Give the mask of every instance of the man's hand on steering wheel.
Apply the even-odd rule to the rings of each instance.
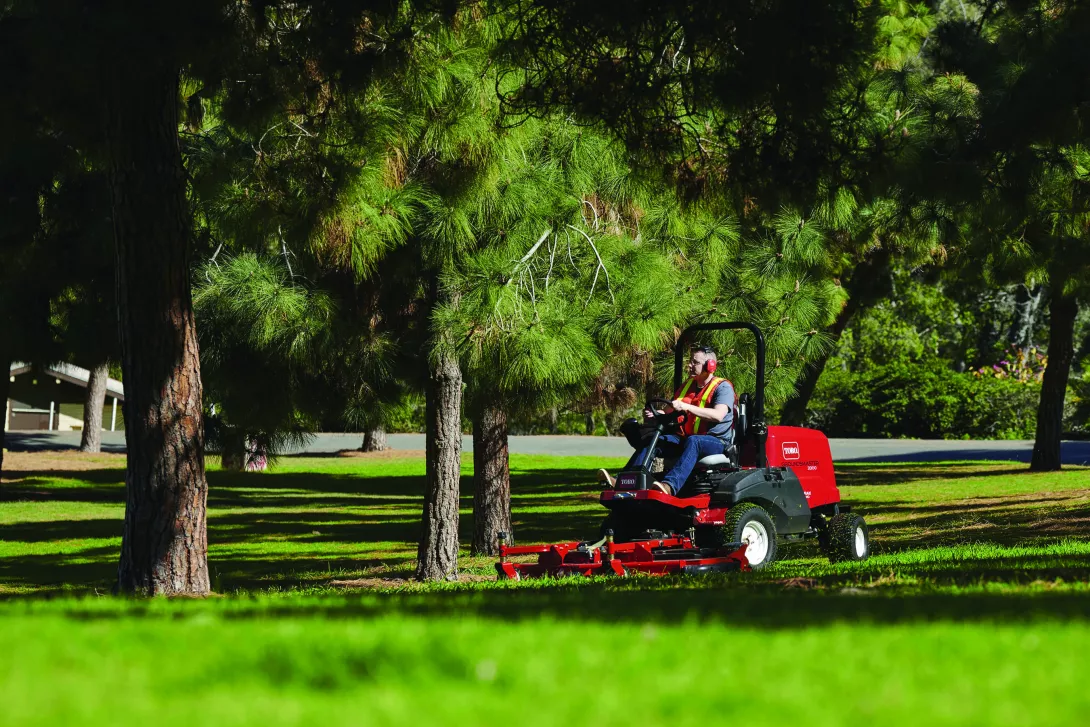
[[[674,428],[680,426],[681,422],[680,415],[675,409],[672,402],[659,398],[654,398],[648,400],[645,406],[644,414],[649,420],[663,425],[669,428]],[[662,405],[660,409],[658,405]]]

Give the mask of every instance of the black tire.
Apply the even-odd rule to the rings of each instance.
[[[727,513],[725,522],[722,528],[723,543],[744,542],[749,536],[747,529],[751,530],[763,531],[766,545],[763,559],[758,562],[750,562],[751,569],[760,570],[768,566],[775,560],[777,553],[777,536],[774,523],[766,510],[754,503],[742,502],[730,509]],[[747,558],[750,557],[752,546],[747,551]]]
[[[862,516],[852,513],[842,513],[830,518],[828,525],[828,541],[827,554],[831,562],[861,561],[866,559],[870,554],[869,530]]]

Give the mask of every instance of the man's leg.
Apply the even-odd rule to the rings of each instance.
[[[656,456],[663,456],[663,452],[669,452],[680,447],[681,443],[681,437],[677,435],[665,435],[660,438],[656,448]],[[627,470],[639,467],[647,453],[648,447],[645,447],[635,452],[623,469]]]
[[[674,496],[678,495],[690,475],[696,464],[701,458],[715,454],[722,454],[725,450],[723,442],[716,437],[707,435],[695,435],[685,438],[681,452],[674,466],[661,481],[671,486]]]

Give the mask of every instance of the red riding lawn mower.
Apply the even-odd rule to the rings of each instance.
[[[692,332],[741,328],[752,332],[757,341],[756,395],[742,394],[735,413],[735,444],[726,453],[702,458],[676,497],[648,487],[656,444],[663,435],[680,431],[687,414],[675,412],[657,414],[643,429],[644,437],[633,444],[650,444],[645,460],[619,473],[613,488],[602,491],[600,501],[610,512],[602,524],[599,541],[522,546],[508,545],[506,534],[500,533],[500,560],[496,565],[499,580],[565,575],[690,574],[763,569],[775,560],[779,544],[815,538],[831,561],[862,560],[870,555],[869,532],[864,519],[841,504],[828,439],[817,430],[764,424],[765,341],[759,328],[743,321],[692,325],[683,332],[675,347],[674,387],[680,389],[686,345]],[[646,407],[654,412],[670,402],[652,399]],[[517,562],[510,559],[537,555],[536,562]]]

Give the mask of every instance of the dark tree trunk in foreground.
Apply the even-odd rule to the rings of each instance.
[[[103,362],[91,369],[83,415],[83,426],[81,436],[80,451],[90,453],[100,452],[101,448],[103,411],[105,403],[108,375],[108,364]]]
[[[361,447],[361,451],[366,452],[379,452],[387,450],[389,447],[387,441],[387,433],[384,426],[380,425],[366,432]]]
[[[853,270],[850,277],[843,282],[848,294],[848,299],[834,322],[827,331],[832,338],[834,346],[858,312],[873,305],[892,292],[891,254],[883,249],[875,250]],[[792,426],[806,426],[809,404],[832,350],[811,362],[804,370],[801,378],[797,385],[797,395],[786,402],[781,412],[780,424]]]
[[[116,63],[108,72],[106,133],[110,156],[110,181],[115,235],[124,378],[127,457],[125,522],[118,573],[118,589],[124,593],[204,595],[210,591],[207,557],[206,509],[207,489],[203,455],[202,390],[189,280],[191,223],[186,206],[185,174],[178,145],[178,73],[166,63],[128,57],[119,50]]]
[[[503,532],[511,533],[511,498],[508,450],[508,425],[506,412],[497,406],[486,405],[481,407],[473,423],[474,498],[473,504],[474,534],[471,551],[477,555],[498,555],[498,533]]]
[[[8,412],[8,399],[10,391],[10,374],[12,359],[9,355],[0,350],[0,367],[2,367],[2,380],[0,380],[0,406],[4,406],[5,425]],[[0,482],[3,482],[3,470],[4,448],[6,445],[6,433],[3,426],[0,426]]]
[[[457,563],[459,543],[459,520],[462,376],[457,358],[452,351],[443,351],[430,371],[426,394],[426,488],[423,515],[423,531],[419,545],[416,578],[420,580],[453,580],[457,578]]]
[[[1048,357],[1042,385],[1037,416],[1036,434],[1030,469],[1034,471],[1052,471],[1061,469],[1061,446],[1063,411],[1067,384],[1074,351],[1074,324],[1079,309],[1075,296],[1066,296],[1054,291],[1049,304],[1050,317]]]

